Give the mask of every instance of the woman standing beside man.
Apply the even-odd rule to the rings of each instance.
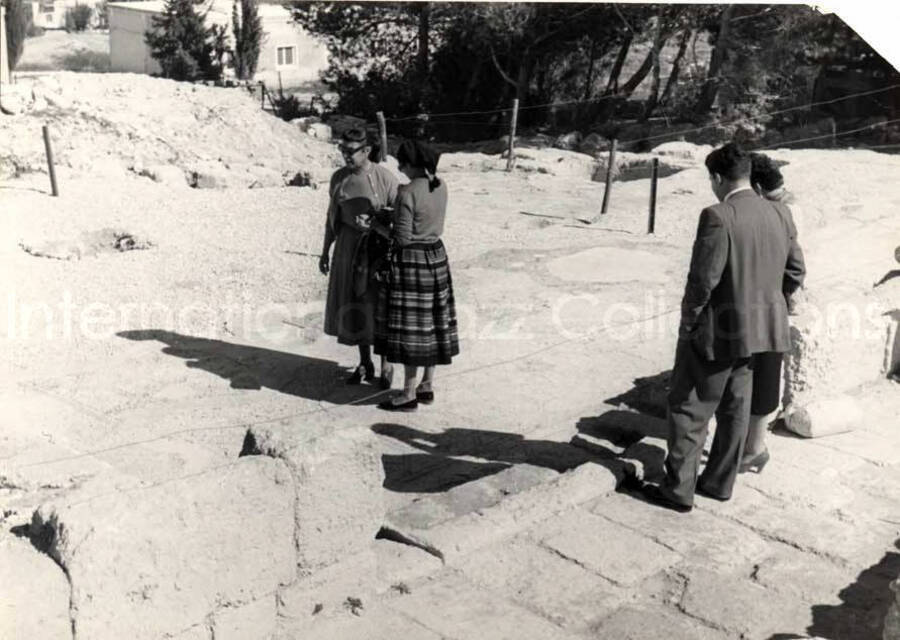
[[[741,463],[739,468],[740,472],[756,471],[761,472],[771,457],[765,444],[765,435],[769,424],[774,418],[780,404],[782,374],[783,354],[778,352],[755,353],[752,359],[753,382],[750,420]],[[755,191],[765,199],[774,202],[786,203],[789,195],[785,188],[782,174],[770,157],[754,152],[751,156],[751,170],[750,181]],[[793,306],[789,296],[786,302],[790,315]]]

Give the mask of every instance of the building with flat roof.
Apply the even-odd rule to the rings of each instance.
[[[293,86],[318,79],[319,72],[329,64],[327,48],[291,20],[290,11],[279,5],[259,4],[258,9],[264,35],[255,79],[262,80],[271,86],[277,85],[279,73],[285,86]],[[146,1],[108,3],[111,71],[156,74],[161,72],[159,64],[151,57],[149,48],[144,39],[144,33],[152,27],[152,18],[163,14],[165,3],[161,0]],[[233,46],[232,20],[232,3],[228,0],[212,0],[197,7],[198,12],[205,13],[207,25],[218,24],[226,27],[230,42]]]

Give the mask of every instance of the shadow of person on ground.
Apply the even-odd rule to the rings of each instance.
[[[813,624],[806,629],[809,635],[832,640],[869,640],[873,638],[881,638],[886,615],[895,595],[888,585],[900,575],[900,554],[896,551],[888,551],[879,562],[862,571],[854,582],[840,591],[839,596],[842,602],[838,605],[816,605],[812,606]],[[894,544],[895,549],[900,549],[900,538]]]
[[[620,468],[611,460],[563,442],[547,440],[530,440],[519,434],[474,429],[452,428],[439,433],[431,433],[394,423],[375,423],[371,428],[375,433],[392,438],[428,454],[383,455],[383,461],[386,477],[384,487],[397,492],[440,492],[470,481],[496,473],[517,464],[525,464],[547,468],[562,473],[589,462],[600,463],[618,474]],[[479,458],[484,461],[459,460],[459,458]]]
[[[658,482],[663,478],[666,452],[665,441],[667,434],[667,426],[664,421],[654,416],[636,412],[615,409],[607,411],[600,415],[580,418],[576,426],[578,433],[572,440],[572,444],[601,456],[615,458],[623,463],[624,480],[618,489],[629,493],[639,488],[642,483],[647,481]]]
[[[228,343],[223,341],[184,335],[163,329],[120,331],[117,336],[136,341],[157,341],[165,344],[161,352],[186,360],[186,367],[200,369],[229,380],[233,389],[258,390],[265,388],[316,401],[326,401],[338,404],[353,402],[360,405],[377,403],[382,398],[374,397],[380,389],[369,385],[348,386],[343,383],[349,371],[332,361],[258,347]]]
[[[670,388],[672,370],[666,370],[654,375],[634,379],[632,388],[618,395],[604,400],[607,404],[615,406],[624,406],[644,414],[658,418],[666,419],[667,395]]]

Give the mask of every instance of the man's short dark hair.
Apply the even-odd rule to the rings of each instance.
[[[736,181],[743,178],[749,178],[751,171],[751,156],[738,145],[732,142],[724,145],[708,154],[705,160],[706,167],[711,174],[717,174],[730,181]]]

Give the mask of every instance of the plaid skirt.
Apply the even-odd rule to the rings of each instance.
[[[388,281],[379,291],[376,313],[374,351],[391,362],[414,366],[429,366],[451,363],[451,358],[459,353],[458,332],[451,273],[443,242],[439,240],[432,244],[414,244],[397,249],[391,257]]]

